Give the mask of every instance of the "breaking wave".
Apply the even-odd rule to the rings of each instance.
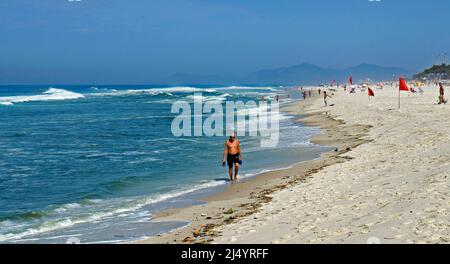
[[[36,101],[62,100],[70,100],[84,98],[84,95],[66,90],[62,89],[54,88],[49,88],[48,90],[39,95],[17,96],[0,97],[0,105],[13,105],[17,103],[31,102]]]

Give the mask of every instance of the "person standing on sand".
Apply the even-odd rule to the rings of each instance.
[[[229,175],[230,181],[234,182],[237,181],[238,174],[240,165],[242,165],[243,158],[242,153],[240,147],[240,143],[238,139],[236,139],[235,133],[231,132],[230,137],[226,142],[225,144],[225,148],[223,154],[223,159],[222,164],[224,167],[227,162],[229,169]],[[233,167],[235,167],[234,176],[233,178]]]
[[[331,98],[332,97],[328,95],[326,91],[324,91],[324,103],[326,108],[328,106],[327,99],[327,98]]]
[[[445,104],[448,102],[445,100],[444,93],[444,88],[443,83],[440,82],[439,85],[439,104]]]

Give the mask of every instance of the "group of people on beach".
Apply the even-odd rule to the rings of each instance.
[[[275,97],[275,101],[278,102],[281,100],[280,95],[276,95]],[[263,94],[260,98],[261,101],[264,102],[266,101],[266,98]],[[289,99],[290,99],[290,95],[288,94],[286,94],[286,98]]]
[[[330,94],[320,88],[317,91],[320,97],[323,93],[324,104],[326,108],[328,105],[328,98],[331,98]],[[313,96],[312,92],[313,92],[311,89],[307,91],[302,88],[304,87],[302,87],[300,88],[303,99],[305,100],[308,98],[306,97],[311,97]]]

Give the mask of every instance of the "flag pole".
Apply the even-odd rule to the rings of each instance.
[[[399,110],[401,105],[400,104],[400,99],[401,93],[399,92],[401,92],[399,87],[398,92],[398,108]]]

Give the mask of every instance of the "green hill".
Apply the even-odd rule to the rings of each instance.
[[[415,79],[423,79],[425,78],[430,80],[431,79],[442,79],[449,80],[450,78],[450,65],[444,64],[440,65],[434,65],[430,68],[425,70],[422,72],[415,75],[414,76]]]

